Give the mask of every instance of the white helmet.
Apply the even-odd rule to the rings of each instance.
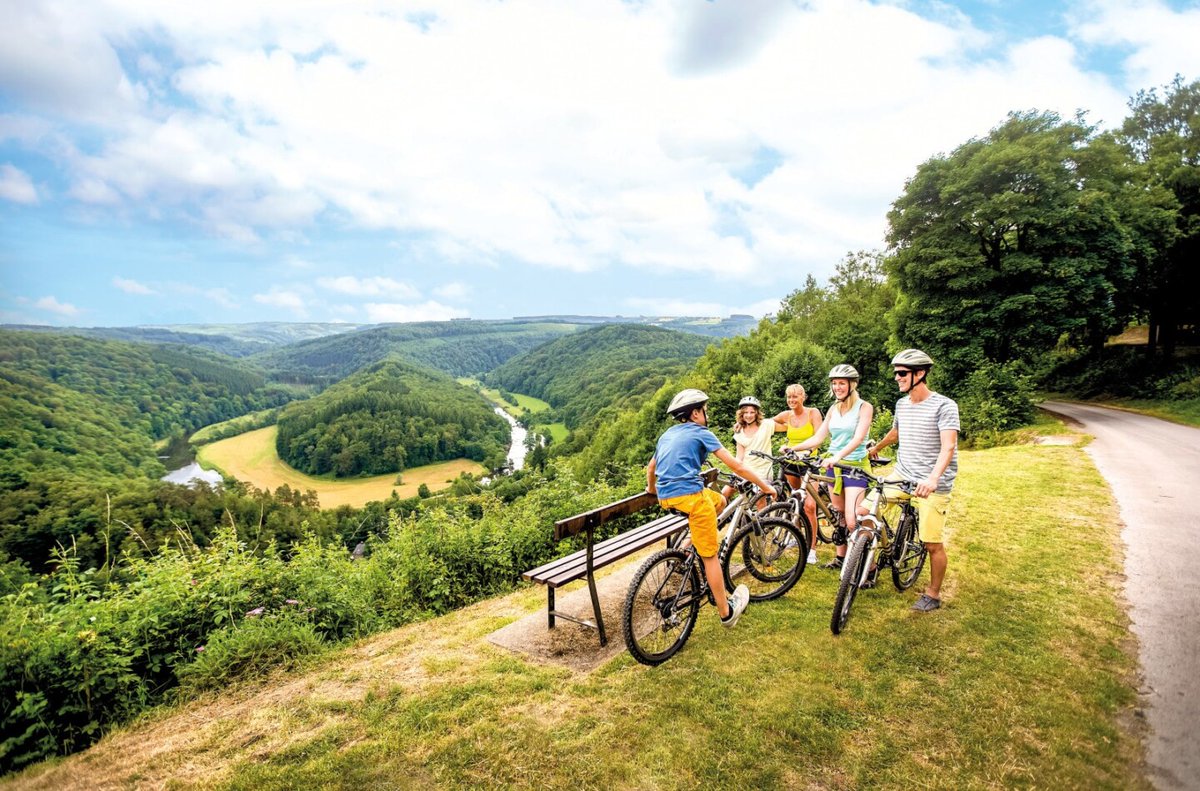
[[[753,406],[761,411],[761,404],[759,400],[752,396],[746,396],[739,401],[738,408],[739,409],[745,406]]]
[[[840,364],[831,369],[827,378],[832,379],[838,378],[852,380],[857,380],[861,377],[855,368],[847,364]]]
[[[667,409],[667,413],[680,420],[686,419],[694,409],[701,407],[709,400],[708,395],[699,389],[689,388],[681,391],[673,397]]]
[[[919,349],[911,348],[900,352],[891,360],[891,366],[904,365],[912,367],[932,367],[934,364],[932,359],[925,353]]]

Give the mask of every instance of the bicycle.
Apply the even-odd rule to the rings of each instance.
[[[684,530],[675,541],[646,560],[631,580],[623,610],[623,630],[627,648],[638,662],[653,666],[663,663],[680,650],[689,638],[697,620],[700,607],[705,602],[716,604],[702,569],[700,557],[688,541]],[[752,602],[776,599],[789,591],[803,574],[807,560],[807,538],[792,522],[779,518],[761,518],[748,508],[755,485],[735,474],[725,477],[740,492],[718,515],[718,530],[726,530],[717,549],[726,590],[731,593],[737,584],[747,584]]]
[[[911,501],[916,484],[908,481],[890,481],[858,468],[838,463],[844,475],[853,475],[867,479],[870,492],[867,498],[875,498],[866,513],[858,517],[856,529],[850,535],[848,552],[842,568],[830,624],[831,632],[836,635],[844,630],[849,620],[851,608],[858,591],[870,580],[876,579],[884,567],[890,567],[893,584],[899,592],[906,590],[916,582],[926,561],[927,549],[919,539],[916,508]],[[898,506],[900,513],[894,533],[883,513],[884,507]]]
[[[758,451],[750,451],[754,455],[768,459],[780,465],[780,476],[773,483],[786,494],[780,501],[764,505],[759,504],[769,495],[760,493],[751,504],[763,515],[782,516],[794,522],[805,534],[814,536],[816,542],[828,544],[837,543],[838,525],[845,526],[841,512],[832,503],[828,486],[836,481],[834,477],[823,473],[823,468],[817,464],[815,457],[802,456],[786,451],[777,457]],[[814,532],[804,506],[809,497],[813,501],[817,518],[817,524]],[[793,478],[800,478],[801,482],[798,487],[791,487],[789,475]]]

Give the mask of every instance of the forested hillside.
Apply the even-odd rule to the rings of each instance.
[[[125,343],[65,335],[0,330],[1,418],[0,462],[6,474],[50,468],[126,475],[159,470],[150,452],[150,441],[257,410],[283,404],[293,397],[288,389],[269,385],[262,374],[237,361],[196,348]]]
[[[329,383],[336,381],[363,367],[394,355],[457,376],[473,375],[493,369],[513,356],[578,329],[577,325],[565,323],[502,321],[451,321],[390,325],[302,342],[254,356],[252,360],[277,378],[286,381]]]
[[[610,324],[587,329],[551,342],[514,358],[487,374],[485,380],[489,385],[543,399],[553,406],[568,428],[578,428],[603,409],[636,405],[650,396],[667,380],[686,371],[713,341],[709,338],[638,324]]]
[[[369,366],[307,401],[294,403],[281,412],[278,422],[277,449],[280,457],[293,467],[312,475],[333,474],[340,477],[398,472],[411,466],[464,457],[498,466],[503,460],[508,442],[508,425],[481,395],[442,374],[392,359]]]

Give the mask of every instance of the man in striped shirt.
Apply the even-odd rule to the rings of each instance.
[[[957,438],[960,427],[958,407],[955,401],[930,389],[926,380],[934,361],[919,349],[908,349],[897,354],[892,363],[899,390],[905,395],[897,401],[892,428],[870,451],[873,458],[883,448],[899,440],[895,475],[916,483],[919,537],[928,550],[930,566],[930,584],[911,609],[921,612],[930,612],[941,607],[940,589],[948,566],[944,543],[944,532],[952,487],[957,473]]]

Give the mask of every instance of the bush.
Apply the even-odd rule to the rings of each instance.
[[[241,624],[225,628],[210,634],[206,644],[197,647],[195,660],[179,669],[178,676],[182,692],[186,695],[223,687],[233,681],[258,675],[277,668],[289,669],[297,666],[302,658],[320,651],[323,645],[322,638],[312,624],[305,620],[303,612],[285,611],[271,613],[251,610]]]
[[[978,367],[969,375],[957,394],[963,437],[969,445],[984,447],[996,444],[998,433],[1029,424],[1035,415],[1031,387],[1027,377],[1019,374],[1020,364],[1014,362],[1004,364],[986,363]]]

